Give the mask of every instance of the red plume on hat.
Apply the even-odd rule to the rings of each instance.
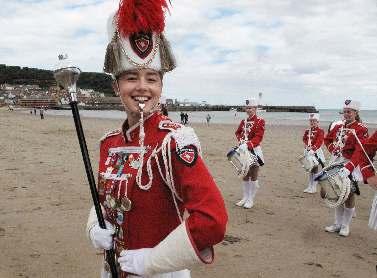
[[[118,31],[124,36],[127,36],[134,33],[143,32],[154,32],[158,34],[162,33],[164,29],[165,25],[164,16],[164,9],[168,10],[168,6],[165,0],[121,0],[117,14],[116,13]]]

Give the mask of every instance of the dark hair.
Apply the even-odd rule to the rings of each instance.
[[[356,113],[355,120],[360,123],[362,123],[362,120],[360,116],[358,111],[356,111]]]

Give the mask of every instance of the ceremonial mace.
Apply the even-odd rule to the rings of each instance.
[[[76,83],[82,70],[77,67],[67,65],[63,65],[66,58],[67,60],[67,55],[58,55],[60,63],[59,68],[54,71],[54,77],[58,84],[68,91],[70,99],[70,104],[76,129],[78,139],[87,176],[94,205],[96,212],[99,225],[102,229],[106,229],[106,226],[99,201],[99,197],[96,186],[86,142],[80,118],[80,116],[77,104],[77,100]],[[112,278],[117,278],[118,276],[115,261],[114,250],[112,249],[106,251],[106,255],[107,263],[109,264]]]

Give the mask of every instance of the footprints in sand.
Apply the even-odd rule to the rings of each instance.
[[[305,262],[307,263],[303,263],[306,265],[320,267],[318,268],[323,268],[322,264],[318,263],[310,262]]]
[[[225,246],[227,245],[241,242],[241,238],[235,236],[229,235],[225,235],[224,239],[221,244]]]
[[[32,258],[38,258],[42,255],[38,253],[35,253],[28,255]]]
[[[365,260],[365,258],[359,254],[355,253],[351,255],[356,258],[361,260]]]

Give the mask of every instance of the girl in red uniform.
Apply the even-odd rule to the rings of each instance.
[[[356,167],[360,168],[363,179],[365,183],[375,190],[377,190],[377,181],[376,170],[372,163],[376,154],[377,148],[377,130],[367,139],[362,142],[362,147],[358,146],[351,159],[341,170],[341,175],[345,177],[349,175]],[[372,203],[372,207],[370,212],[369,223],[369,227],[377,231],[377,192]]]
[[[359,144],[358,140],[364,141],[368,136],[368,130],[366,126],[362,124],[358,113],[359,111],[360,103],[354,100],[345,100],[343,108],[343,116],[344,120],[343,123],[338,124],[329,132],[325,138],[325,143],[331,155],[330,164],[341,163],[346,164],[351,158]],[[352,217],[355,211],[355,198],[354,193],[351,192],[344,205],[340,206],[335,209],[335,220],[333,224],[325,228],[326,231],[332,233],[337,232],[342,236],[348,236],[350,232],[350,224],[352,220]],[[352,178],[357,182],[362,181],[362,177],[359,166],[352,171]],[[325,194],[321,191],[321,195]]]
[[[227,215],[222,197],[202,158],[199,140],[192,129],[173,122],[160,113],[158,106],[162,90],[162,79],[164,74],[174,69],[175,63],[167,41],[163,34],[163,11],[167,7],[165,1],[157,0],[152,7],[147,7],[152,1],[129,1],[121,1],[118,12],[110,20],[108,25],[109,41],[106,53],[104,70],[114,77],[113,87],[123,104],[127,117],[120,129],[108,133],[101,141],[98,180],[98,191],[106,222],[107,229],[100,229],[93,207],[90,213],[87,226],[87,233],[95,247],[101,249],[114,249],[119,270],[119,277],[171,277],[175,278],[190,277],[189,267],[195,263],[211,263],[213,259],[213,246],[223,240],[227,219]],[[102,277],[110,277],[106,265],[102,272]],[[162,21],[156,23],[156,18]],[[186,211],[187,217],[182,217]]]
[[[377,149],[377,130],[370,137],[365,140],[361,141],[364,150],[358,146],[351,159],[345,166],[342,170],[342,176],[347,176],[358,166],[359,166],[363,179],[365,183],[370,185],[373,189],[377,190],[377,178],[374,167],[371,163],[375,156]]]
[[[251,99],[246,101],[246,105],[245,109],[248,117],[244,120],[242,120],[235,134],[240,145],[240,147],[244,147],[248,149],[252,154],[257,156],[258,161],[257,165],[252,165],[249,170],[248,174],[243,178],[243,198],[235,204],[235,205],[249,209],[253,207],[256,193],[259,188],[258,177],[259,166],[264,166],[264,160],[261,145],[263,139],[265,128],[265,122],[263,118],[258,117],[256,113],[258,105],[256,99]]]
[[[309,116],[309,120],[310,128],[306,130],[303,137],[303,141],[305,146],[304,155],[313,155],[322,167],[324,167],[325,159],[321,146],[323,145],[324,139],[324,133],[323,129],[319,127],[319,114],[315,113],[311,113]],[[318,165],[316,165],[309,174],[309,182],[307,188],[303,191],[306,193],[316,193],[316,187],[318,182],[314,180],[315,173],[318,173]]]

